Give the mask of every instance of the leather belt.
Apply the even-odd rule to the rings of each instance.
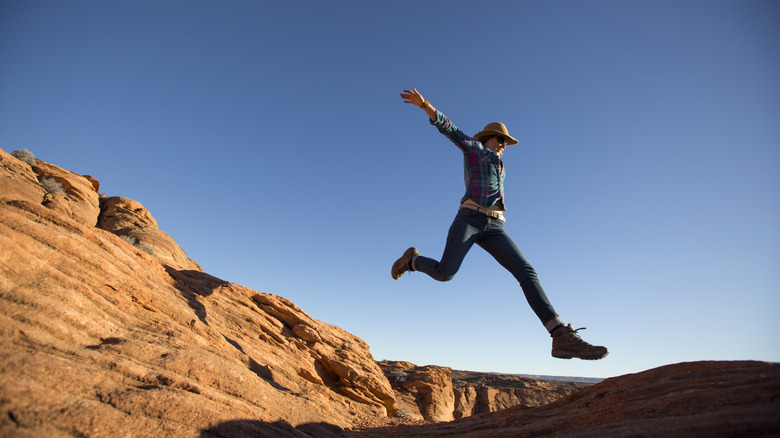
[[[489,217],[495,218],[505,222],[506,220],[502,212],[488,209],[468,203],[464,203],[459,207],[475,211],[484,214]]]

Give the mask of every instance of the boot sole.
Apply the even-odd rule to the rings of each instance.
[[[591,357],[581,356],[574,354],[558,354],[552,353],[552,357],[560,359],[564,359],[569,360],[567,359],[577,358],[583,360],[599,360],[604,358],[610,354],[608,350],[606,353],[600,356],[593,356]]]

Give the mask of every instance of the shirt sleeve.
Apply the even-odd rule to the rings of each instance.
[[[477,141],[464,133],[451,122],[447,116],[446,116],[438,110],[436,110],[436,120],[430,120],[430,123],[434,126],[444,135],[454,143],[460,149],[465,152]]]

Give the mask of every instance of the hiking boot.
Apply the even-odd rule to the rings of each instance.
[[[552,352],[552,357],[564,359],[578,358],[586,360],[596,360],[601,359],[607,356],[609,352],[607,348],[602,346],[595,346],[588,343],[581,339],[577,332],[585,328],[581,328],[575,330],[571,324],[567,326],[560,326],[552,332],[553,341]]]
[[[405,272],[412,270],[411,265],[413,258],[419,254],[416,248],[410,246],[404,253],[392,266],[391,273],[392,278],[396,280],[400,278]]]

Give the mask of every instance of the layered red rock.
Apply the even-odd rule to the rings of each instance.
[[[90,226],[95,226],[100,211],[98,190],[100,184],[96,179],[88,175],[80,175],[37,159],[31,158],[31,164],[17,159],[0,148],[0,166],[2,166],[2,179],[0,185],[0,198],[12,199],[44,204],[50,209],[80,223]]]
[[[543,436],[597,438],[617,436],[709,437],[780,436],[780,364],[748,361],[706,361],[669,365],[638,373],[611,378],[541,407],[516,406],[508,409],[469,417],[452,422],[413,426],[401,426],[369,429],[351,432],[346,436],[367,438],[390,437],[456,437],[487,438]]]
[[[338,327],[321,323],[313,319],[292,302],[281,297],[268,294],[256,294],[251,298],[263,311],[277,319],[282,325],[283,329],[282,333],[290,337],[298,349],[308,354],[311,359],[298,362],[296,369],[299,376],[313,383],[334,388],[354,401],[384,408],[383,414],[394,416],[396,402],[392,388],[370,353],[369,346],[361,339]]]
[[[76,221],[91,226],[95,225],[100,212],[98,191],[99,183],[96,179],[88,175],[80,175],[36,159],[36,164],[31,167],[39,179],[45,185],[49,182],[62,188],[62,192],[51,191],[45,195],[44,205],[67,216]]]
[[[427,421],[450,421],[454,419],[453,414],[455,410],[455,398],[452,385],[451,368],[438,366],[417,366],[409,362],[395,361],[383,361],[379,363],[392,385],[399,403],[399,408],[405,417],[412,419],[423,419]]]
[[[42,203],[47,192],[40,183],[30,164],[20,160],[0,148],[0,199],[15,200],[22,200],[34,203]]]
[[[454,371],[447,367],[433,366],[418,366],[410,362],[398,361],[383,361],[379,363],[395,391],[400,413],[406,418],[414,420],[439,421],[448,421],[482,413],[491,412],[514,406],[534,407],[543,405],[580,390],[587,385],[571,382],[542,380],[518,376],[460,371]]]
[[[516,406],[535,407],[542,406],[580,390],[591,384],[561,380],[541,379],[505,374],[459,371],[453,371],[453,389],[455,397],[455,408],[454,417],[457,419],[484,413],[497,411]]]
[[[100,204],[101,209],[97,223],[98,227],[125,238],[128,243],[155,256],[164,264],[172,268],[180,270],[191,270],[202,271],[201,266],[187,257],[185,252],[168,234],[158,228],[157,222],[150,212],[138,202],[124,197],[111,197],[101,199]]]
[[[160,256],[159,244],[153,256],[85,219],[77,197],[70,197],[69,210],[47,202],[36,173],[27,165],[0,150],[0,339],[0,436],[198,436],[238,425],[296,431],[296,427],[335,433],[359,418],[393,415],[395,402],[392,390],[363,340],[339,328],[316,320],[289,301],[210,276],[196,268]],[[128,200],[117,200],[133,220],[145,220],[132,229],[149,231],[157,227],[150,214]],[[56,176],[57,170],[38,164]],[[82,202],[93,205],[90,195]]]

